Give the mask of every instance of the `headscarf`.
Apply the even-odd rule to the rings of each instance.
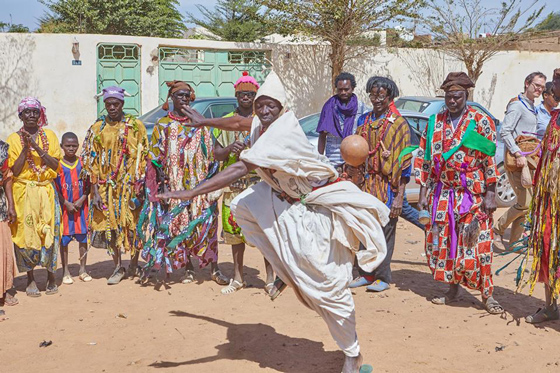
[[[190,91],[190,100],[191,102],[195,100],[195,93],[193,88],[187,83],[183,81],[177,80],[173,80],[175,81],[166,82],[166,83],[169,88],[168,94],[164,104],[162,105],[162,109],[167,111],[168,109],[169,111],[169,105],[168,101],[173,93],[174,93],[180,90],[186,90]]]
[[[40,116],[38,122],[38,127],[43,127],[48,125],[46,114],[46,108],[42,106],[40,102],[37,98],[33,97],[25,97],[18,106],[18,116],[26,109],[31,108],[40,110]]]
[[[450,72],[447,77],[443,83],[440,88],[446,92],[455,91],[468,91],[468,89],[475,87],[475,85],[465,72]]]
[[[256,80],[256,79],[250,76],[247,71],[244,71],[242,77],[238,79],[236,83],[234,84],[235,92],[245,91],[246,92],[257,92],[260,87],[260,86]]]
[[[351,98],[347,103],[343,103],[337,95],[332,96],[324,105],[321,113],[317,129],[317,132],[328,132],[337,137],[344,138],[353,134],[355,118],[358,110],[358,100],[356,95],[352,94]],[[343,128],[341,128],[339,114],[343,114],[344,120]]]

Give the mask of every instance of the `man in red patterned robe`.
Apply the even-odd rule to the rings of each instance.
[[[493,286],[491,267],[493,254],[492,249],[492,214],[496,210],[495,189],[498,173],[494,160],[496,136],[495,125],[490,118],[467,105],[468,90],[475,85],[465,73],[449,73],[441,88],[445,91],[445,101],[447,109],[442,113],[432,116],[420,142],[420,149],[415,164],[415,174],[417,181],[421,186],[419,204],[420,210],[428,210],[431,215],[431,222],[427,225],[426,252],[429,266],[435,280],[451,284],[447,294],[432,299],[433,304],[447,304],[456,301],[461,284],[481,292],[484,305],[490,314],[500,314],[504,310],[492,296]]]

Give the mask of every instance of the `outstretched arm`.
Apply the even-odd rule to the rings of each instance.
[[[191,107],[185,107],[181,109],[185,115],[191,119],[192,123],[187,124],[194,127],[206,126],[207,127],[212,127],[228,131],[250,131],[251,129],[252,117],[247,118],[239,115],[225,118],[206,118]]]
[[[258,167],[254,165],[243,161],[239,161],[227,167],[224,171],[220,172],[215,176],[203,182],[193,189],[191,190],[173,191],[167,192],[157,195],[158,198],[163,199],[169,198],[174,199],[190,200],[199,195],[206,194],[220,189],[230,185],[230,184],[257,168]]]

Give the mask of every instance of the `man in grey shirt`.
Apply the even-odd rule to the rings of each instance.
[[[509,102],[500,132],[502,138],[505,144],[505,152],[510,151],[516,158],[516,164],[520,169],[526,165],[527,161],[516,142],[516,138],[520,135],[536,136],[537,128],[537,113],[533,102],[541,95],[544,90],[546,82],[546,76],[538,71],[527,76],[524,83],[524,92],[520,94]],[[494,226],[494,245],[501,250],[505,249],[503,238],[506,229],[511,225],[510,244],[518,240],[523,232],[526,212],[532,199],[532,188],[524,188],[521,183],[521,171],[505,172],[517,198],[516,204],[510,207],[500,218]]]

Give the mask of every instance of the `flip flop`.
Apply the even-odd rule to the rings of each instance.
[[[229,281],[229,280],[219,269],[215,271],[214,271],[211,276],[212,280],[216,282],[219,285],[228,285]]]
[[[91,282],[93,280],[91,276],[86,272],[84,272],[79,275],[79,279],[84,282]]]
[[[15,306],[19,304],[19,300],[14,296],[9,297],[11,298],[4,298],[4,305],[7,306]]]
[[[244,280],[242,283],[236,280],[232,279],[230,279],[230,281],[229,285],[222,289],[221,292],[223,295],[231,294],[246,287],[246,283]]]
[[[29,297],[36,298],[41,297],[41,293],[39,289],[37,287],[36,289],[32,291],[28,289],[26,289],[26,295]]]
[[[371,365],[365,364],[360,367],[359,373],[372,373],[373,371],[373,367]]]
[[[351,288],[356,288],[364,286],[368,286],[368,285],[372,284],[373,281],[370,281],[361,275],[353,280],[352,281],[348,287]]]
[[[391,286],[387,283],[381,280],[376,280],[370,285],[366,287],[366,291],[381,292],[389,289],[390,287]]]
[[[65,277],[64,275],[62,282],[63,284],[70,285],[74,283],[74,282],[71,276],[70,275],[66,275]]]
[[[454,303],[458,301],[458,297],[450,298],[447,296],[446,295],[439,297],[440,296],[435,296],[435,297],[431,299],[431,302],[436,305],[448,305]]]

